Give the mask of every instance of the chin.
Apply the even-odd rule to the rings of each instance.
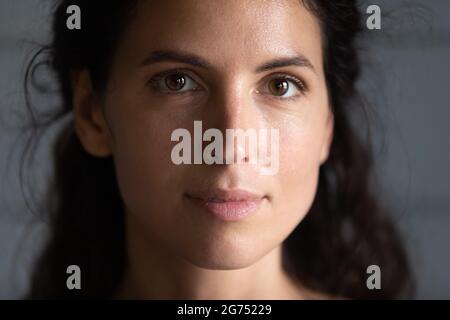
[[[247,257],[243,258],[241,257],[225,258],[221,257],[220,259],[211,259],[211,257],[205,257],[202,259],[196,259],[189,262],[200,268],[214,270],[233,270],[242,269],[250,266],[258,260],[252,260]]]
[[[257,250],[255,250],[255,245],[252,245],[233,242],[232,244],[228,243],[228,244],[221,243],[215,246],[208,245],[198,246],[193,252],[193,248],[184,254],[186,260],[200,268],[216,270],[232,270],[245,268],[251,266],[261,258],[265,253],[261,253],[259,256]]]

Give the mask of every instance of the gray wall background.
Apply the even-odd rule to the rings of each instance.
[[[369,1],[368,4],[379,4],[382,10],[382,31],[372,31],[365,44],[372,59],[365,60],[365,74],[360,85],[377,109],[377,114],[383,125],[377,127],[374,133],[376,160],[376,172],[382,184],[380,190],[387,202],[396,212],[395,219],[404,232],[418,282],[417,298],[450,299],[450,169],[450,125],[450,0],[422,1],[428,9],[409,6],[410,1]],[[12,129],[17,111],[24,109],[21,82],[25,66],[25,60],[33,46],[25,41],[45,42],[48,32],[50,1],[28,0],[0,0],[0,112],[7,118],[0,128],[0,299],[15,299],[26,290],[28,282],[27,275],[34,255],[45,237],[45,224],[37,221],[27,212],[20,192],[17,171],[20,150],[11,152],[11,148],[19,146],[18,133]],[[48,143],[43,143],[34,162],[35,186],[38,190],[44,186],[49,174]]]

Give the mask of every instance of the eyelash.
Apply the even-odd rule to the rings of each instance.
[[[279,79],[293,82],[296,87],[301,93],[301,94],[305,94],[308,90],[308,88],[304,81],[297,77],[292,75],[282,73],[278,73],[270,76],[269,82],[270,81]],[[149,85],[158,90],[158,83],[163,80],[167,76],[175,74],[179,74],[186,75],[192,78],[189,74],[185,69],[172,69],[165,71],[161,72],[152,77],[148,82]],[[286,97],[271,95],[274,98],[280,100],[294,100],[299,97],[294,96],[292,97]],[[188,93],[190,91],[184,91],[178,92],[174,91],[170,92],[166,92],[160,91],[160,92],[165,94],[180,95]],[[198,91],[196,90],[190,90],[193,91]]]
[[[292,75],[280,73],[272,75],[269,81],[276,80],[284,80],[293,82],[302,95],[304,95],[308,90],[308,88],[304,81],[297,77]],[[274,98],[280,100],[295,100],[299,97],[296,96],[290,97],[285,97],[273,95],[270,95]]]
[[[164,81],[165,77],[176,74],[179,74],[189,76],[190,78],[194,78],[190,74],[190,72],[189,72],[184,69],[172,69],[170,70],[162,71],[151,78],[148,82],[148,84],[152,86],[155,89],[160,91],[158,92],[165,94],[176,95],[180,95],[184,94],[189,93],[189,91],[185,91],[175,92],[177,91],[166,92],[159,90],[158,86],[158,85],[160,81]],[[198,84],[196,85],[200,86],[195,79],[192,79]],[[193,91],[198,91],[196,90],[190,90]]]

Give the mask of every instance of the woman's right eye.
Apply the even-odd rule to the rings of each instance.
[[[200,88],[199,84],[188,75],[184,73],[180,72],[165,72],[155,76],[150,81],[153,87],[158,90],[165,93],[172,93],[177,94],[186,92],[191,91],[199,90]]]

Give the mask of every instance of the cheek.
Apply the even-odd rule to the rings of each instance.
[[[300,129],[300,130],[293,131],[286,135],[280,139],[280,173],[281,177],[295,180],[307,178],[311,173],[317,170],[320,163],[320,152],[322,145],[321,137],[315,134],[320,132],[308,131]]]
[[[294,124],[280,134],[280,169],[277,178],[277,190],[275,198],[276,204],[278,209],[282,215],[286,215],[286,218],[298,222],[305,216],[313,202],[316,193],[320,163],[320,156],[324,131],[320,127],[319,122],[313,121],[299,126]]]
[[[119,188],[126,206],[133,212],[140,215],[146,215],[150,212],[160,212],[164,209],[159,207],[161,203],[167,203],[168,198],[173,198],[172,192],[177,184],[178,168],[172,163],[170,156],[173,143],[170,139],[173,129],[167,119],[164,121],[150,111],[144,110],[133,114],[118,112],[113,116],[112,124],[114,136],[113,151]]]

